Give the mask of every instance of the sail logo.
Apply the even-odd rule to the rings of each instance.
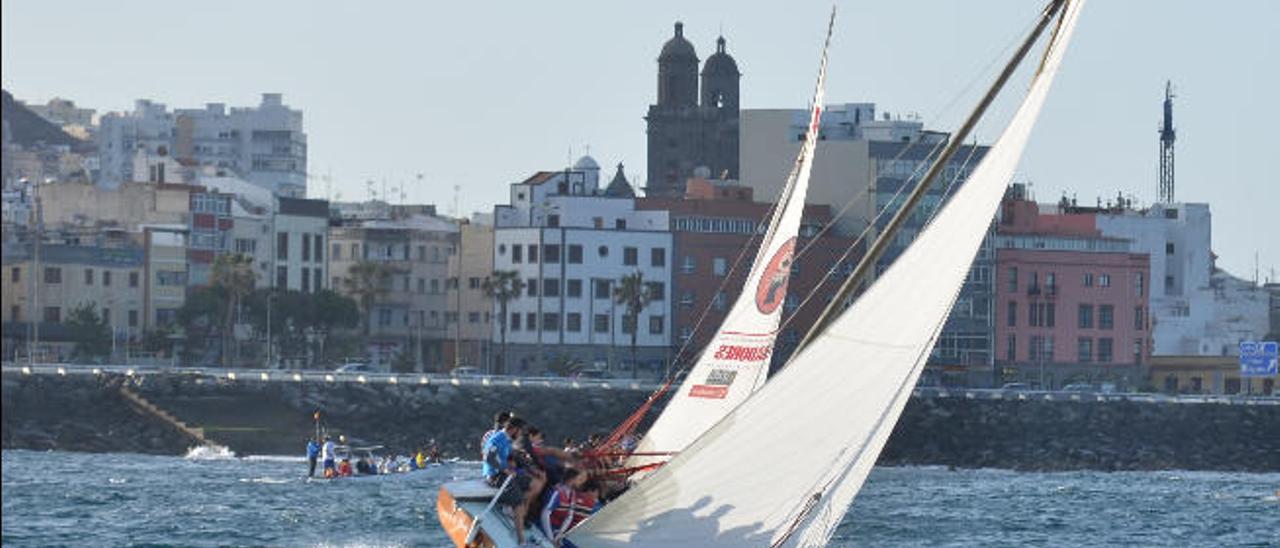
[[[759,311],[763,314],[771,314],[776,311],[786,298],[786,291],[792,264],[796,238],[793,237],[780,246],[766,266],[758,284],[756,295],[756,304]]]
[[[712,357],[717,360],[748,362],[756,362],[765,360],[769,358],[772,350],[771,346],[750,346],[720,345]]]

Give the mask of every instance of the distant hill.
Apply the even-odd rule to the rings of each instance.
[[[90,144],[65,133],[62,129],[42,118],[15,100],[7,90],[0,90],[2,94],[2,104],[0,104],[0,117],[9,127],[12,141],[25,147],[29,147],[40,142],[51,145],[68,145],[74,150],[81,150]]]

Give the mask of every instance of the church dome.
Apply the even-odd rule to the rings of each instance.
[[[674,26],[674,36],[663,45],[658,61],[668,61],[687,60],[692,59],[695,63],[697,60],[697,56],[693,46],[683,35],[683,24],[677,21]]]
[[[584,155],[573,165],[573,169],[578,170],[599,170],[600,168],[599,164],[589,155]]]
[[[610,197],[622,197],[635,198],[634,190],[625,177],[623,163],[617,164],[617,170],[613,179],[605,189],[605,196]]]
[[[702,74],[706,75],[727,75],[736,76],[740,75],[736,62],[725,50],[726,42],[725,38],[722,36],[717,39],[717,47],[716,52],[707,59],[704,65]]]

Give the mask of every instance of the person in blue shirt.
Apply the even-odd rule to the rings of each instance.
[[[518,436],[524,424],[523,420],[515,418],[507,422],[502,429],[496,430],[486,437],[482,448],[483,462],[483,473],[487,482],[492,486],[501,485],[506,473],[513,472],[510,462],[512,440]]]
[[[314,473],[316,468],[318,458],[320,451],[320,446],[316,439],[313,437],[308,440],[306,447],[306,453],[309,464],[309,472],[308,477],[314,477]]]

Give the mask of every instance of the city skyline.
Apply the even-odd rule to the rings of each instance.
[[[742,108],[802,108],[811,89],[828,4],[737,9],[730,1],[691,6],[670,2],[641,6],[548,6],[508,5],[496,19],[474,6],[405,6],[396,18],[347,6],[269,5],[249,14],[222,6],[191,6],[169,14],[159,2],[107,7],[86,2],[4,3],[4,87],[21,99],[39,103],[58,95],[99,111],[128,109],[136,98],[149,98],[172,107],[198,107],[209,101],[251,106],[261,92],[283,92],[286,104],[304,111],[304,128],[310,138],[310,173],[332,177],[332,195],[347,200],[365,199],[366,180],[411,186],[406,201],[432,202],[451,212],[454,184],[462,187],[462,212],[487,211],[506,200],[507,187],[536,171],[561,167],[588,149],[606,167],[623,161],[633,182],[644,183],[644,109],[656,99],[656,54],[678,19],[703,60],[722,31],[742,71]],[[1179,201],[1208,202],[1215,216],[1213,246],[1222,268],[1251,280],[1257,252],[1260,280],[1280,264],[1280,242],[1260,232],[1259,220],[1269,219],[1280,200],[1275,162],[1266,159],[1278,115],[1263,98],[1276,83],[1277,46],[1266,26],[1280,11],[1266,2],[1245,3],[1229,14],[1212,6],[1098,2],[1090,5],[1018,175],[1043,203],[1073,194],[1083,205],[1124,193],[1147,205],[1157,198],[1157,130],[1166,78],[1174,82]],[[869,101],[894,114],[919,114],[928,129],[953,130],[993,71],[992,63],[1033,16],[1039,6],[1010,0],[974,8],[911,2],[882,6],[840,4],[827,97],[832,104]],[[1009,111],[1007,99],[975,134],[989,144]],[[147,33],[117,31],[138,20],[162,22]],[[325,197],[325,180],[312,178],[310,196]],[[63,26],[55,36],[36,23],[54,18]],[[426,188],[416,187],[416,174],[423,173]],[[266,36],[260,44],[243,37]]]

